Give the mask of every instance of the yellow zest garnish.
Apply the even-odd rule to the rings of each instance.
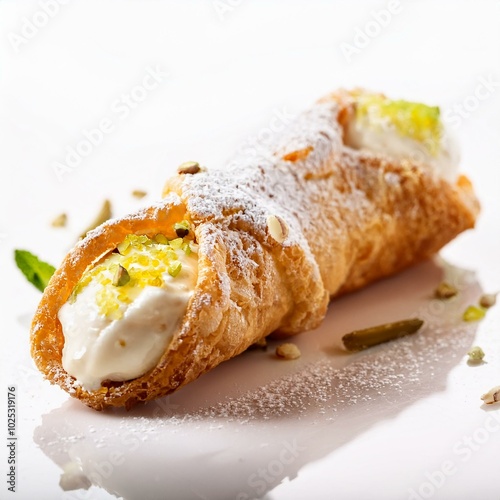
[[[370,126],[382,127],[388,123],[392,124],[401,135],[415,140],[425,145],[432,155],[437,155],[439,151],[443,129],[440,117],[440,109],[436,106],[428,106],[424,104],[401,100],[391,100],[379,94],[362,94],[358,96],[356,115],[358,119],[367,121]]]
[[[182,267],[177,251],[183,250],[188,256],[191,252],[190,244],[182,238],[177,238],[169,241],[163,234],[158,234],[152,239],[147,236],[130,234],[117,247],[119,253],[112,253],[99,264],[85,272],[71,294],[70,301],[74,302],[81,291],[93,281],[100,287],[96,292],[96,300],[100,313],[109,319],[113,320],[120,319],[123,315],[123,305],[131,303],[145,286],[164,287],[164,277],[166,273],[175,278],[180,272]]]

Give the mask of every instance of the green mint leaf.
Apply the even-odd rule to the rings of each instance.
[[[15,250],[14,253],[16,263],[18,267],[28,280],[31,283],[38,289],[43,292],[55,270],[54,266],[42,261],[36,256],[25,250]]]

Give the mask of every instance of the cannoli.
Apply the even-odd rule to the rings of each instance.
[[[330,298],[357,289],[432,256],[459,233],[473,227],[480,207],[467,178],[457,174],[453,145],[444,132],[438,108],[402,101],[392,101],[381,95],[357,90],[336,92],[320,100],[300,116],[274,143],[232,160],[226,169],[205,170],[195,163],[183,166],[177,175],[167,181],[161,202],[126,217],[110,220],[88,234],[70,251],[46,288],[33,321],[31,335],[31,354],[44,376],[97,411],[111,406],[126,407],[171,393],[270,334],[292,335],[317,327],[324,318]]]

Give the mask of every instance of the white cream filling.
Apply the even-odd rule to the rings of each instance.
[[[142,375],[155,366],[168,345],[185,312],[189,299],[193,293],[197,277],[197,258],[195,254],[188,256],[181,250],[177,250],[178,259],[182,264],[182,269],[177,276],[173,277],[166,273],[162,275],[164,283],[162,287],[146,286],[138,291],[137,295],[131,303],[121,305],[123,316],[119,319],[110,319],[101,313],[95,296],[103,286],[94,279],[80,292],[73,303],[69,301],[60,308],[58,317],[61,323],[65,341],[62,358],[62,366],[85,390],[97,390],[103,380],[122,381],[129,380]],[[107,287],[115,286],[107,283]]]
[[[379,123],[372,127],[366,120],[352,119],[346,128],[345,133],[345,141],[347,145],[355,149],[365,150],[399,160],[406,159],[430,165],[440,176],[452,183],[458,177],[458,167],[460,156],[457,143],[450,136],[447,131],[442,135],[439,150],[433,155],[426,145],[414,139],[400,134],[395,127],[388,123]]]

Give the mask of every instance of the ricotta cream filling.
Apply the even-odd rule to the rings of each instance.
[[[129,246],[121,251],[125,254],[113,253],[95,267],[85,273],[67,303],[62,306],[58,316],[61,323],[65,341],[63,349],[62,366],[85,390],[97,390],[105,380],[122,381],[133,379],[142,375],[155,366],[171,340],[183,317],[197,281],[197,257],[195,244],[178,238],[173,246],[169,243],[157,243],[144,236],[131,236]],[[126,284],[119,286],[113,283],[119,265],[125,269],[130,279]]]

